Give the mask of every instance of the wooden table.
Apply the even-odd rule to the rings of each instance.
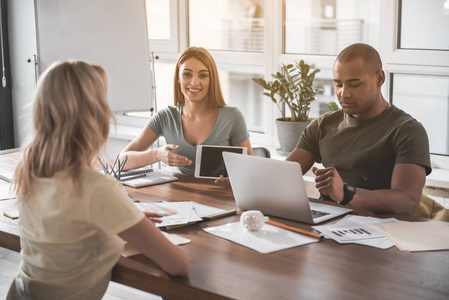
[[[189,278],[177,278],[169,276],[151,261],[142,255],[127,258],[121,257],[113,271],[112,280],[171,299],[449,299],[449,251],[422,252],[410,253],[402,252],[395,247],[385,250],[353,244],[339,244],[331,240],[327,240],[268,254],[263,254],[207,233],[202,228],[220,225],[240,220],[237,215],[177,229],[170,232],[191,239],[191,243],[181,247],[191,259],[191,272]],[[209,180],[201,180],[185,175],[177,175],[180,181],[138,189],[128,188],[129,194],[134,198],[144,201],[193,201],[227,209],[235,208],[232,191],[228,185],[215,184]],[[0,246],[18,251],[20,247],[17,229],[17,221],[0,216]],[[356,209],[355,214],[379,217],[394,217],[405,220],[417,220],[416,218],[400,215],[375,215],[367,211]],[[276,219],[286,224],[310,230],[311,226],[291,221]],[[12,200],[0,201],[0,209],[5,210],[13,204]]]

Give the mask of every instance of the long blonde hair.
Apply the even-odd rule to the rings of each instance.
[[[209,100],[214,107],[221,107],[227,105],[222,94],[217,67],[213,58],[209,52],[205,48],[199,47],[190,47],[185,49],[179,58],[176,65],[174,77],[174,104],[177,105],[179,104],[184,105],[185,99],[178,81],[179,77],[179,71],[182,64],[191,58],[196,58],[204,64],[208,70],[210,75],[209,94]]]
[[[33,106],[33,132],[30,140],[24,148],[22,158],[15,171],[14,186],[20,202],[29,195],[33,179],[37,177],[50,178],[60,171],[68,171],[70,189],[78,193],[80,175],[82,168],[90,165],[92,159],[100,150],[105,143],[109,133],[109,123],[112,113],[107,101],[107,75],[103,68],[81,61],[64,61],[55,63],[49,67],[39,79]]]

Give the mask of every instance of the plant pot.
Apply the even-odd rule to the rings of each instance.
[[[290,154],[294,150],[298,143],[301,135],[305,128],[311,121],[298,122],[294,122],[290,121],[290,118],[280,118],[275,120],[276,122],[278,137],[281,148],[281,152],[284,154]]]

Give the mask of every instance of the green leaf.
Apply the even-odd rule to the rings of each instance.
[[[310,103],[315,100],[315,96],[317,91],[313,89],[313,83],[315,78],[315,74],[319,72],[319,69],[314,69],[314,65],[308,65],[302,59],[298,62],[294,62],[294,64],[282,64],[281,71],[270,75],[274,79],[271,81],[266,81],[260,77],[251,79],[265,89],[264,95],[270,98],[272,102],[276,104],[281,113],[285,117],[284,111],[281,105],[283,103],[290,112],[292,121],[297,120],[297,121],[301,120],[306,121],[309,117],[310,107]]]
[[[339,109],[338,105],[336,104],[338,103],[331,101],[333,102],[329,102],[327,103],[330,110],[333,111],[338,111]]]

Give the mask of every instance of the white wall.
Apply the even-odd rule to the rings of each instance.
[[[31,129],[31,103],[35,86],[36,77],[34,61],[34,57],[37,53],[36,46],[36,36],[34,22],[34,0],[10,0],[8,3],[8,28],[10,51],[13,109],[13,120],[15,143],[16,147],[22,145]],[[26,61],[30,58],[31,62]]]

